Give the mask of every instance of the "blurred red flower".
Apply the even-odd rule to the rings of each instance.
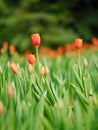
[[[92,43],[97,46],[98,46],[98,38],[94,37],[92,39]]]
[[[78,38],[77,38],[74,43],[76,49],[81,49],[82,47],[83,40]]]
[[[5,41],[2,43],[2,47],[6,49],[8,48],[8,43],[9,42]]]
[[[31,55],[32,53],[32,51],[31,50],[27,50],[24,55],[25,55],[26,59],[30,53]]]
[[[16,49],[14,45],[10,45],[9,47],[9,51],[11,55],[12,54],[15,53]]]
[[[33,46],[39,46],[41,41],[40,36],[37,32],[36,34],[32,34],[31,37],[31,41]]]
[[[27,58],[29,64],[35,64],[36,60],[35,55],[31,54],[29,54]]]

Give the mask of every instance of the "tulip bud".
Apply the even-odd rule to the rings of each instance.
[[[98,46],[98,38],[94,37],[92,39],[92,43],[96,46]]]
[[[2,68],[0,65],[0,74],[2,74],[3,73]]]
[[[11,63],[10,66],[11,70],[15,75],[18,71],[18,68],[16,64],[15,63]]]
[[[40,36],[37,32],[36,34],[32,34],[31,37],[31,41],[33,46],[39,46],[40,44],[41,39],[40,41]]]
[[[45,69],[45,73],[46,75],[49,74],[49,69],[46,65]]]
[[[40,69],[40,74],[41,76],[45,75],[45,68],[42,66]]]
[[[0,103],[0,113],[1,115],[4,111],[4,106],[1,100]]]
[[[5,51],[5,48],[2,47],[0,50],[0,51],[2,55]]]
[[[31,64],[29,64],[28,69],[28,74],[30,74],[30,76],[33,72],[33,68]]]
[[[14,90],[8,83],[7,88],[7,93],[8,97],[13,97],[14,95]]]
[[[9,50],[10,54],[14,54],[16,51],[16,49],[14,45],[10,45],[9,48]]]
[[[6,41],[4,41],[2,45],[3,48],[7,49],[8,47],[8,42]]]
[[[31,54],[29,54],[27,59],[29,64],[35,64],[36,60],[35,55]]]
[[[82,47],[83,40],[81,39],[76,39],[74,44],[76,49],[81,49]]]
[[[88,62],[86,58],[85,57],[83,64],[84,62],[84,66],[87,67],[88,66]]]
[[[98,105],[98,101],[95,95],[93,95],[93,97],[92,101],[94,106],[97,106]]]

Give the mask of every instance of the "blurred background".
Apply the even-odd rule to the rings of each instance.
[[[5,41],[16,46],[16,47],[19,52],[23,52],[31,47],[30,35],[33,33],[39,33],[41,34],[42,42],[42,46],[48,46],[54,48],[60,45],[64,45],[67,43],[72,42],[78,37],[83,38],[85,42],[90,42],[93,36],[98,37],[98,0],[47,0],[0,0],[0,44]]]

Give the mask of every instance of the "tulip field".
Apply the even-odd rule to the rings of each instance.
[[[40,36],[39,34],[32,34],[31,39],[32,46],[36,51],[35,55],[32,53],[24,55],[20,55],[15,49],[13,45],[8,49],[7,44],[4,44],[0,52],[0,111],[0,130],[98,130],[98,49],[96,49],[93,51],[86,49],[86,51],[81,53],[83,46],[83,39],[76,39],[73,45],[75,48],[74,53],[70,52],[70,56],[65,53],[63,55],[55,56],[51,58],[46,55],[40,55],[39,47],[41,43]],[[98,48],[98,44],[94,47]]]

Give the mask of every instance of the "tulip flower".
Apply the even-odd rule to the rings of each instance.
[[[84,63],[84,67],[87,67],[88,66],[88,62],[86,58],[85,58],[83,62]]]
[[[82,47],[83,40],[81,39],[76,39],[74,44],[76,49],[81,49]]]
[[[9,52],[10,54],[14,54],[16,51],[16,49],[14,45],[10,45],[9,48]]]
[[[92,39],[92,43],[96,46],[98,46],[98,38],[94,37]]]
[[[3,48],[6,49],[8,48],[8,42],[6,41],[4,41],[2,45]]]
[[[18,70],[18,68],[16,64],[15,63],[11,63],[10,65],[11,71],[15,74],[17,74]]]
[[[35,55],[31,54],[29,54],[27,59],[29,64],[35,64],[36,60]]]
[[[45,74],[48,75],[49,73],[49,69],[46,65],[45,70]]]
[[[31,64],[29,64],[28,69],[28,73],[30,76],[33,72],[33,68]]]
[[[39,46],[41,41],[40,38],[40,36],[37,32],[36,34],[32,34],[31,37],[31,41],[33,46]]]
[[[11,85],[8,84],[7,87],[7,93],[8,97],[13,97],[14,95],[14,90],[11,86]]]
[[[45,75],[45,68],[42,66],[40,69],[40,74],[41,76]]]
[[[49,68],[47,66],[45,67],[42,66],[40,69],[40,74],[41,76],[46,75],[50,74],[49,73]]]
[[[0,103],[0,113],[1,115],[4,111],[4,106],[1,100]]]
[[[38,49],[39,46],[41,41],[40,36],[40,34],[38,33],[33,34],[31,35],[31,39],[32,45],[36,47],[36,56],[37,62],[38,70],[40,70],[39,60]]]

